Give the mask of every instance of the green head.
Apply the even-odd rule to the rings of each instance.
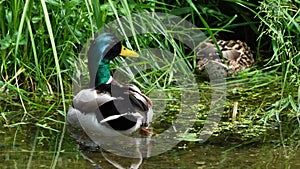
[[[104,33],[99,35],[91,42],[90,47],[88,53],[88,65],[90,77],[90,87],[94,87],[103,84],[107,83],[111,76],[110,73],[110,64],[109,66],[110,61],[114,59],[118,55],[126,57],[138,57],[138,54],[135,52],[126,48],[126,47],[122,46],[120,42],[117,38],[112,35],[107,33]]]

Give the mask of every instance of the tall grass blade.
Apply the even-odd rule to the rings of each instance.
[[[41,0],[41,2],[43,9],[45,20],[47,26],[48,34],[49,34],[52,48],[55,62],[56,69],[59,82],[61,95],[62,99],[63,107],[64,112],[66,112],[65,98],[64,92],[64,89],[63,82],[61,74],[60,66],[58,57],[56,47],[53,33],[50,20],[49,17],[49,15],[45,1],[46,0]],[[59,144],[55,158],[53,161],[52,165],[51,163],[51,168],[55,168],[58,161],[59,155],[62,148],[62,142],[65,134],[66,126],[64,123],[61,135]]]

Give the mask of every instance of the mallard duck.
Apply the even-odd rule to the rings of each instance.
[[[81,90],[73,99],[70,107],[67,113],[67,121],[70,127],[81,129],[88,134],[113,135],[117,133],[126,134],[130,134],[141,128],[148,128],[152,119],[153,112],[152,109],[152,101],[134,85],[129,84],[123,85],[119,84],[116,80],[114,80],[110,73],[110,61],[119,55],[125,57],[138,57],[137,53],[122,46],[119,40],[111,34],[103,33],[98,36],[91,42],[88,54],[88,64],[90,79],[90,88]]]
[[[250,48],[246,43],[239,40],[231,40],[227,41],[223,40],[217,40],[217,43],[222,53],[223,57],[223,60],[218,51],[212,40],[209,40],[198,48],[196,51],[196,59],[197,63],[196,70],[194,70],[198,73],[203,73],[204,70],[205,72],[205,66],[210,63],[215,63],[215,65],[218,64],[219,68],[223,68],[227,74],[227,76],[234,75],[236,75],[238,72],[254,65],[254,62],[253,53]]]

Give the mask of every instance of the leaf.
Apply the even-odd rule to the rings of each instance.
[[[193,142],[200,141],[200,139],[197,135],[196,133],[186,133],[181,136],[182,139],[180,140],[185,141]]]
[[[293,97],[290,95],[288,96],[289,100],[289,101],[293,109],[293,110],[297,112],[298,110],[298,108],[294,101]]]

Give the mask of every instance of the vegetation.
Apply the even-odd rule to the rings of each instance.
[[[285,144],[295,137],[299,137],[300,121],[300,77],[299,73],[300,59],[299,47],[300,43],[300,30],[299,1],[278,0],[244,1],[237,0],[193,1],[153,1],[149,0],[141,1],[128,0],[80,1],[75,0],[66,2],[53,0],[36,2],[32,1],[13,0],[9,1],[0,1],[0,47],[1,58],[0,97],[1,103],[0,110],[1,114],[0,121],[4,127],[15,127],[19,130],[23,124],[32,124],[47,129],[50,134],[59,136],[58,146],[63,139],[65,128],[64,118],[72,95],[72,88],[73,70],[80,57],[81,50],[88,41],[97,31],[121,16],[129,18],[128,23],[134,26],[136,17],[146,12],[159,12],[176,15],[195,25],[208,36],[214,39],[218,36],[224,39],[238,39],[246,41],[255,51],[256,66],[240,73],[236,76],[227,79],[228,96],[219,133],[227,131],[234,131],[239,136],[247,138],[259,135],[271,128],[280,131],[278,139],[280,143]],[[130,37],[119,29],[113,30],[125,37],[122,44],[131,44],[133,49],[158,48],[169,51],[181,59],[175,60],[162,60],[163,64],[154,64],[149,61],[157,60],[154,55],[146,52],[138,62],[130,62],[125,66],[118,61],[114,63],[114,68],[128,74],[128,66],[137,71],[137,76],[133,81],[149,94],[154,89],[165,90],[178,90],[173,84],[176,71],[188,73],[194,66],[195,62],[190,62],[194,57],[194,52],[184,44],[173,37],[169,30],[161,25],[151,25],[145,18],[144,23],[147,29],[155,32],[137,35],[137,30],[133,28],[131,33],[135,36]],[[206,104],[201,104],[194,129],[197,133],[208,110]],[[237,121],[231,122],[232,103],[239,100],[239,115]],[[209,84],[201,82],[200,89],[208,90]],[[160,118],[161,122],[169,123],[170,119]],[[176,33],[186,34],[186,29]],[[117,26],[122,27],[117,21]],[[144,67],[146,62],[149,67]],[[124,30],[131,30],[130,27]],[[6,130],[1,128],[2,132]]]

